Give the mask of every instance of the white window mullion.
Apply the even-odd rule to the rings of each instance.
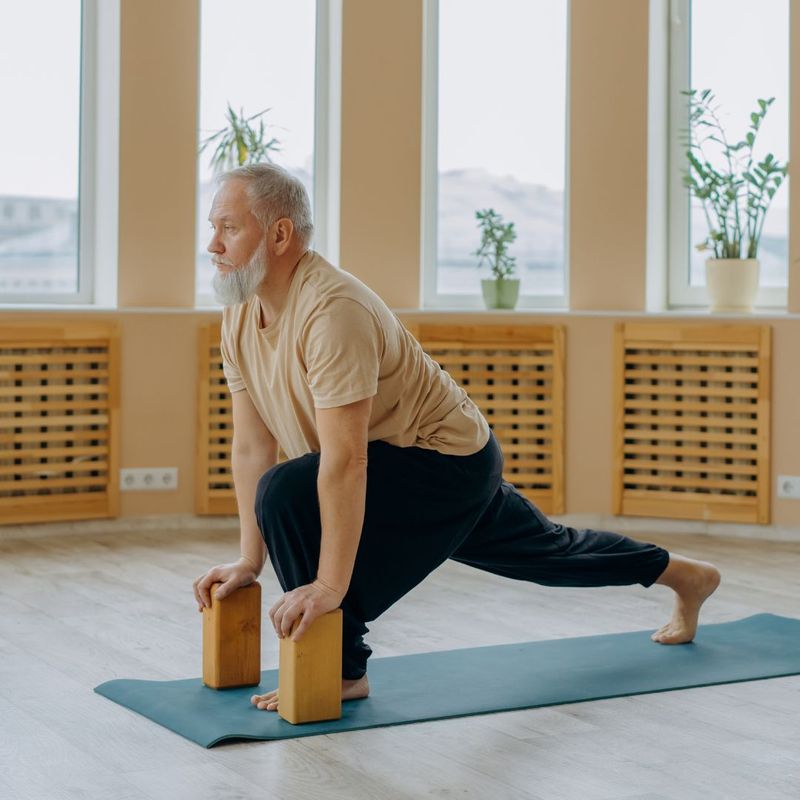
[[[94,223],[96,206],[95,199],[95,188],[96,166],[94,156],[97,144],[96,129],[96,108],[98,64],[97,51],[97,15],[96,0],[82,0],[81,92],[80,99],[80,142],[78,208],[78,289],[73,302],[89,304],[94,301],[94,282],[93,271],[95,258]]]
[[[420,307],[436,307],[442,305],[441,299],[437,297],[437,282],[438,184],[438,37],[439,5],[438,0],[424,0],[423,21],[423,52],[422,74],[423,96],[421,164],[422,173],[421,180],[422,193],[421,206],[421,256],[420,263],[422,272],[420,283],[422,294]]]
[[[342,46],[342,0],[317,0],[317,14],[315,87],[314,178],[314,207],[313,212],[315,228],[314,247],[324,255],[326,259],[335,264],[339,263],[340,238],[340,215],[339,211],[341,144],[341,82]]]
[[[682,183],[686,162],[684,139],[688,122],[688,100],[681,92],[688,89],[690,84],[690,53],[691,49],[690,0],[670,0],[670,70],[669,93],[670,144],[669,151],[669,225],[668,254],[669,276],[669,306],[707,306],[707,294],[704,287],[692,287],[690,283],[689,262],[688,255],[690,199],[689,193]]]

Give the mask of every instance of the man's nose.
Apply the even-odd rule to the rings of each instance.
[[[215,231],[207,247],[208,252],[213,253],[219,254],[225,251]]]

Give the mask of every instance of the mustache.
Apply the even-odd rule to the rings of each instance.
[[[212,258],[211,261],[214,266],[220,265],[232,267],[236,265],[228,261],[222,259],[218,259]]]

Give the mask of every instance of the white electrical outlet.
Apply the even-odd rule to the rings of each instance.
[[[795,476],[779,475],[777,479],[778,483],[778,497],[783,498],[796,499],[800,500],[800,476]]]
[[[125,491],[167,491],[176,490],[178,485],[178,471],[176,467],[168,468],[125,468],[120,470],[120,490]]]

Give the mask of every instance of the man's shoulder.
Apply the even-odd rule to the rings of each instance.
[[[302,287],[298,298],[299,304],[308,316],[318,313],[333,306],[348,307],[348,301],[360,305],[378,318],[382,318],[386,312],[391,313],[381,298],[355,275],[330,263],[320,256],[314,265]]]

